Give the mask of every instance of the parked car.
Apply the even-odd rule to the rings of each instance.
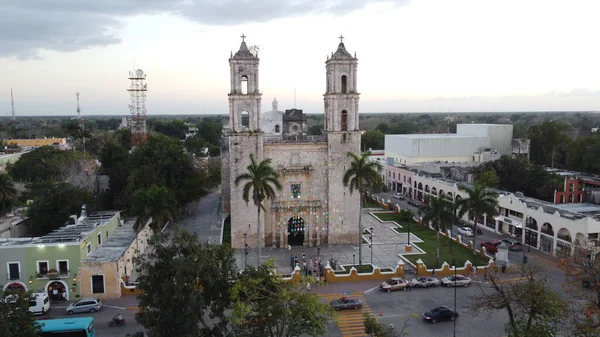
[[[474,226],[472,223],[465,221],[461,221],[461,227],[467,227],[473,230]],[[483,233],[483,232],[479,226],[477,226],[477,235],[482,235]]]
[[[71,315],[75,313],[81,313],[86,312],[92,313],[98,311],[102,308],[102,304],[100,298],[83,298],[78,301],[69,304],[66,309],[67,314]]]
[[[404,196],[400,193],[394,193],[393,196],[394,199],[403,200],[404,200]]]
[[[496,252],[497,254],[498,248],[497,248],[502,242],[503,241],[496,240],[492,240],[490,241],[486,241],[481,243],[481,247],[485,247],[487,252],[495,254]]]
[[[440,280],[434,277],[428,277],[422,276],[411,280],[411,286],[417,288],[417,287],[426,288],[440,285]]]
[[[501,240],[503,243],[509,247],[509,250],[514,251],[520,251],[522,250],[522,246],[520,242],[514,239],[508,238],[506,238]]]
[[[445,306],[442,306],[435,308],[430,311],[423,314],[423,318],[427,321],[432,323],[436,323],[440,321],[451,321],[458,317],[458,313],[451,309]]]
[[[468,287],[472,282],[472,280],[468,277],[461,275],[452,275],[441,279],[441,283],[442,285],[447,287],[456,286],[461,286]]]
[[[474,236],[474,234],[471,228],[467,227],[462,227],[458,229],[459,234],[462,235],[470,237]]]
[[[399,277],[394,277],[380,284],[380,290],[388,292],[398,290],[405,290],[410,287],[410,282]]]
[[[39,314],[42,315],[46,313],[50,308],[50,302],[48,294],[44,292],[39,293],[34,293],[31,298],[29,302],[30,308],[29,306],[29,311],[35,315]]]
[[[353,309],[357,309],[362,308],[363,304],[361,300],[357,298],[353,298],[343,297],[339,299],[331,302],[330,303],[331,308],[338,311],[340,310]]]

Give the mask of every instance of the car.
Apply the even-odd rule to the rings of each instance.
[[[440,321],[452,321],[458,317],[458,313],[451,309],[445,306],[442,306],[435,308],[430,311],[424,313],[423,318],[427,321],[431,323],[436,323]]]
[[[403,200],[404,200],[404,196],[400,193],[394,193],[393,196],[394,199]]]
[[[335,300],[331,302],[330,303],[331,308],[337,311],[342,310],[353,309],[357,309],[362,308],[363,304],[361,300],[357,298],[353,298],[343,297],[341,299]]]
[[[520,242],[514,239],[508,238],[506,238],[501,240],[503,243],[509,247],[509,250],[514,251],[520,251],[522,250],[522,246]]]
[[[490,241],[486,241],[481,243],[481,247],[485,247],[487,252],[495,254],[496,252],[497,254],[498,248],[497,248],[502,242],[503,241],[496,240],[492,240]]]
[[[98,298],[83,298],[78,301],[70,304],[66,307],[66,313],[70,315],[77,313],[93,313],[100,310],[102,307],[102,301]]]
[[[426,288],[440,285],[440,280],[434,277],[430,277],[422,276],[411,280],[411,286],[417,288],[417,287]]]
[[[398,290],[405,290],[410,287],[410,282],[399,277],[394,277],[380,284],[380,290],[388,292]]]
[[[441,283],[442,285],[447,287],[456,286],[461,286],[468,287],[472,282],[472,280],[468,277],[461,275],[452,275],[441,279]]]
[[[463,220],[461,222],[461,227],[467,227],[471,229],[473,231],[474,226],[473,224]],[[477,235],[482,235],[483,233],[482,229],[477,226]]]
[[[474,236],[474,234],[471,228],[467,227],[462,227],[458,229],[459,234],[470,237]]]

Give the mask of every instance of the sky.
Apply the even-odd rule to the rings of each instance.
[[[81,110],[84,115],[127,115],[129,100],[127,91],[129,71],[140,68],[147,74],[147,114],[228,114],[229,55],[239,49],[242,34],[247,35],[246,42],[259,48],[260,71],[263,111],[270,111],[272,99],[277,98],[280,110],[294,108],[294,91],[296,95],[296,107],[308,113],[322,113],[326,57],[336,50],[342,34],[347,51],[358,56],[358,89],[361,94],[360,112],[417,112],[600,111],[600,46],[598,36],[599,1],[509,0],[151,0],[0,0],[0,117],[11,112],[10,91],[13,87],[16,115],[76,115],[76,92],[80,92]]]

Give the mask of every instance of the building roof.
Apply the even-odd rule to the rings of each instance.
[[[256,60],[259,58],[251,52],[249,50],[245,41],[242,41],[242,42],[239,49],[232,58],[233,59],[245,59]]]
[[[125,222],[125,223],[116,229],[106,242],[91,252],[82,262],[115,262],[122,256],[136,237],[138,235],[133,228],[134,221]]]
[[[425,139],[446,138],[483,138],[479,136],[469,135],[462,135],[450,133],[440,133],[438,134],[396,134],[386,135],[386,137],[397,137],[402,138],[421,139]]]
[[[355,60],[355,58],[347,51],[343,42],[340,42],[337,49],[332,55],[330,59],[331,60]]]
[[[93,230],[97,227],[105,224],[115,217],[120,212],[114,211],[108,211],[106,212],[100,212],[91,214],[85,218],[80,220],[78,224],[72,225],[67,225],[59,228],[41,237],[29,238],[22,238],[0,239],[0,248],[7,247],[31,244],[60,243],[70,243],[79,242],[86,238],[92,230]]]

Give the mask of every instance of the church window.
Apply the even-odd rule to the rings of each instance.
[[[568,201],[569,203],[573,203],[573,195],[572,194],[568,196]]]
[[[244,74],[241,78],[241,93],[244,94],[248,94],[248,77],[245,75]]]
[[[280,125],[275,125],[275,133],[280,133]]]
[[[341,92],[343,93],[347,93],[347,76],[345,75],[344,74],[341,78]]]
[[[341,114],[341,131],[347,131],[348,127],[347,122],[348,124],[348,114],[346,110],[343,110]]]
[[[297,199],[301,198],[301,184],[291,184],[291,193],[292,199]]]
[[[247,111],[243,111],[241,114],[241,126],[244,127],[249,127],[249,113]]]

